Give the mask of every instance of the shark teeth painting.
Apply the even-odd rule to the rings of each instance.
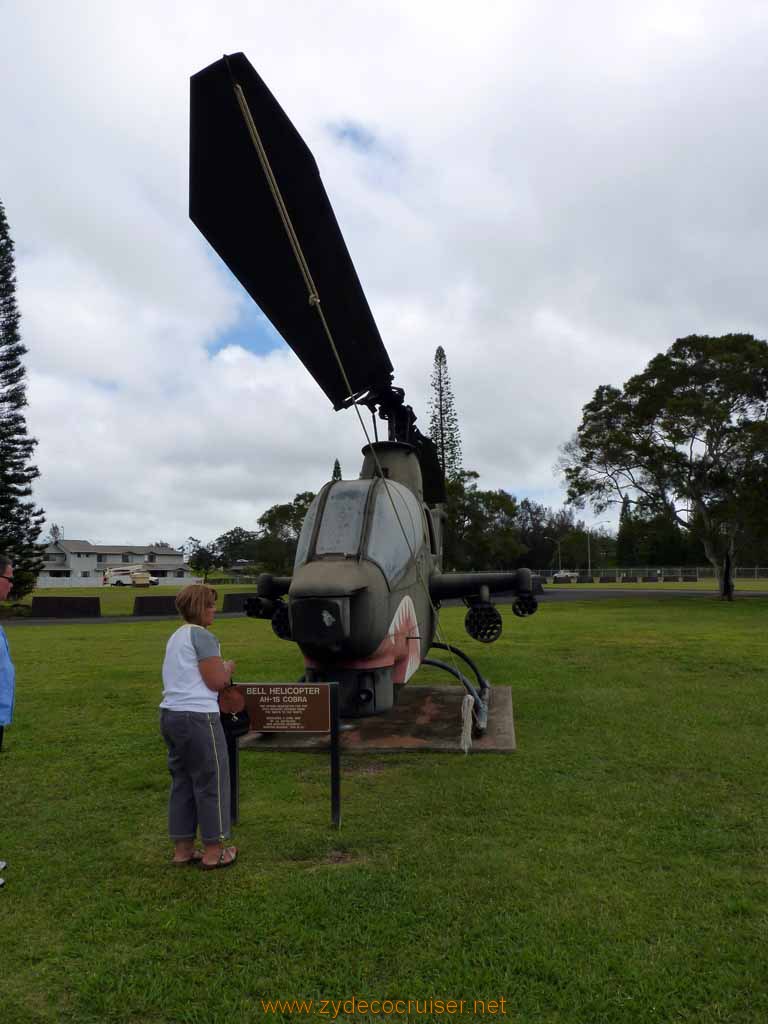
[[[393,671],[393,683],[400,684],[407,682],[420,665],[420,644],[419,629],[414,605],[410,596],[406,595],[399,604],[388,630],[389,639],[396,649],[395,659]]]

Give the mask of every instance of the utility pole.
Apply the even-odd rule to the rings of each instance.
[[[561,540],[559,539],[545,536],[544,539],[554,543],[557,545],[558,561],[558,572],[562,571],[561,556]]]
[[[588,561],[588,571],[587,575],[591,577],[592,573],[591,566],[591,548],[590,544],[591,528],[587,527],[586,531],[587,535]],[[610,521],[601,521],[593,525],[593,527],[604,525]]]

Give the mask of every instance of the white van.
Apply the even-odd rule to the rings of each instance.
[[[127,567],[121,568],[114,568],[106,570],[103,581],[104,585],[117,586],[124,586],[147,587],[160,584],[158,578],[151,576],[149,572],[143,569],[136,567],[131,568]]]

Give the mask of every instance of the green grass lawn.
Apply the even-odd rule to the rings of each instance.
[[[330,1019],[333,999],[465,1000],[462,1013],[380,1013],[374,1021],[501,1020],[516,1024],[735,1024],[768,1019],[768,891],[767,598],[733,602],[647,599],[543,605],[532,619],[518,621],[505,609],[505,635],[488,648],[463,635],[463,608],[445,610],[445,637],[475,655],[493,681],[513,687],[519,752],[509,755],[398,754],[343,759],[343,830],[329,828],[329,760],[324,756],[243,751],[239,865],[227,872],[170,868],[164,818],[168,779],[157,724],[160,661],[172,623],[138,621],[103,625],[7,626],[18,673],[17,715],[0,755],[1,857],[10,863],[0,898],[0,1011],[4,1022],[166,1024]],[[238,679],[294,680],[302,669],[294,646],[273,638],[268,622],[226,619],[214,627],[226,655],[238,660]],[[314,999],[309,1014],[267,1011],[262,999]],[[502,999],[490,1015],[472,1002]],[[337,1011],[336,1020],[362,1021],[367,1015]],[[433,670],[423,670],[418,682],[445,681]]]
[[[712,578],[689,582],[667,582],[645,583],[638,577],[638,583],[583,583],[545,584],[547,589],[587,589],[658,590],[662,592],[677,590],[697,590],[714,593],[718,593],[718,581]],[[768,593],[768,579],[760,578],[737,578],[735,582],[735,591],[763,591]],[[593,578],[597,581],[599,577],[596,574]]]

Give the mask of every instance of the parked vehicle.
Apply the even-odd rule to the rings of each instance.
[[[148,571],[136,567],[132,568],[127,567],[121,568],[108,569],[105,573],[103,581],[104,585],[117,586],[124,586],[147,587],[159,584],[159,578],[151,576]]]
[[[561,580],[573,583],[578,582],[579,577],[579,573],[563,570],[561,570],[553,574],[553,579],[557,580]]]

